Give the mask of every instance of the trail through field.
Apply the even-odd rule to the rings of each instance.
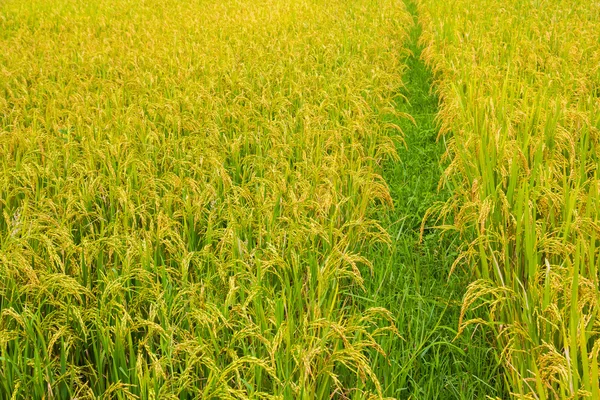
[[[388,308],[395,316],[401,338],[383,343],[390,362],[379,359],[375,368],[385,386],[387,395],[397,398],[430,399],[469,399],[502,396],[502,384],[492,350],[478,331],[466,333],[455,339],[462,295],[468,282],[468,275],[462,270],[448,277],[450,267],[455,258],[459,238],[455,236],[442,237],[436,229],[426,229],[422,243],[418,239],[421,223],[427,209],[437,201],[444,201],[450,193],[443,190],[438,192],[437,188],[443,169],[440,161],[445,148],[443,139],[436,141],[438,133],[435,120],[438,100],[432,89],[432,75],[420,59],[421,49],[418,44],[421,28],[415,21],[409,44],[412,54],[407,60],[408,68],[404,76],[406,100],[397,104],[399,109],[412,115],[416,123],[400,121],[405,136],[406,146],[399,144],[400,162],[387,162],[384,174],[394,200],[394,210],[381,217],[394,242],[389,249],[383,246],[374,249],[374,274],[367,289],[377,305]],[[414,4],[408,3],[409,8],[416,20]]]

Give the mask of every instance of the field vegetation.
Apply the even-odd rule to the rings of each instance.
[[[460,232],[464,244],[453,266],[472,270],[476,278],[464,297],[461,328],[469,324],[485,324],[498,349],[510,390],[515,397],[524,399],[575,398],[600,398],[598,367],[600,347],[599,292],[600,178],[600,4],[596,1],[557,1],[419,0],[419,14],[423,29],[424,58],[435,74],[437,92],[441,98],[439,117],[441,134],[452,133],[446,155],[449,163],[441,183],[452,191],[451,199],[430,209],[444,230]],[[484,307],[488,315],[475,317],[470,311]]]
[[[209,1],[199,2],[159,1],[67,1],[3,2],[0,23],[0,233],[0,393],[2,398],[271,398],[382,397],[382,386],[368,359],[372,352],[383,352],[377,339],[397,332],[389,311],[378,307],[359,309],[347,292],[364,284],[359,267],[372,265],[362,254],[368,245],[391,240],[374,216],[376,211],[391,204],[390,192],[379,174],[381,161],[395,156],[398,112],[394,106],[404,68],[405,46],[412,19],[400,1]]]
[[[174,0],[6,0],[0,3],[0,399],[505,399],[600,399],[600,290],[600,4],[595,0],[406,0],[196,0],[183,2]]]

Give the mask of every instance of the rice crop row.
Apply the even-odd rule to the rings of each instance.
[[[598,270],[600,255],[600,2],[593,0],[577,0],[566,2],[555,0],[419,0],[420,21],[423,27],[424,58],[437,77],[436,88],[441,99],[439,118],[442,134],[452,134],[447,153],[448,167],[440,184],[449,186],[454,193],[450,200],[431,209],[441,229],[459,231],[466,242],[454,266],[473,269],[475,278],[464,298],[462,326],[473,323],[487,325],[489,334],[497,344],[499,357],[505,368],[506,378],[514,396],[521,399],[580,398],[600,398],[598,367],[600,347],[600,286]],[[483,317],[474,310],[486,309]]]
[[[345,292],[359,288],[371,262],[362,255],[368,245],[391,240],[373,216],[391,203],[388,188],[379,174],[381,161],[395,157],[398,112],[392,106],[402,84],[404,46],[412,21],[401,0],[202,1],[10,0],[0,3],[0,398],[22,399],[109,398],[119,399],[250,398],[318,399],[383,397],[380,379],[371,366],[370,357],[381,350],[379,337],[395,335],[389,312],[381,308],[360,309]]]

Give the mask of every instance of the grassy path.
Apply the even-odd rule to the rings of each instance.
[[[407,147],[399,146],[400,162],[390,162],[385,166],[384,177],[390,186],[395,208],[382,218],[393,239],[392,249],[378,248],[370,258],[375,260],[374,277],[368,281],[368,291],[378,305],[388,308],[394,314],[401,338],[384,344],[390,363],[380,360],[377,367],[388,395],[397,398],[432,399],[468,399],[503,396],[493,353],[479,333],[464,335],[455,340],[460,301],[467,283],[467,275],[463,272],[454,273],[448,281],[448,273],[455,255],[457,237],[442,237],[434,230],[426,230],[423,243],[419,244],[419,230],[424,213],[434,202],[446,199],[449,193],[436,191],[443,168],[439,163],[444,150],[444,141],[436,142],[437,132],[435,120],[437,109],[437,97],[431,92],[432,76],[419,58],[421,50],[418,46],[420,27],[416,25],[411,34],[410,50],[414,54],[407,59],[408,67],[404,79],[406,85],[404,95],[410,101],[399,103],[398,107],[414,116],[417,125],[401,120]],[[414,5],[408,4],[412,14],[416,13]]]

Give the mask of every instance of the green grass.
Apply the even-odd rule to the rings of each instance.
[[[403,95],[410,101],[397,104],[401,111],[410,113],[415,119],[416,124],[401,120],[407,146],[398,144],[400,162],[388,162],[385,166],[384,175],[394,200],[394,209],[381,217],[393,240],[391,248],[383,246],[375,248],[369,258],[374,259],[374,276],[366,280],[368,293],[377,306],[387,307],[395,317],[395,323],[403,340],[390,340],[382,345],[389,356],[389,364],[381,359],[375,368],[379,373],[387,395],[397,398],[430,399],[473,399],[491,397],[506,397],[493,351],[481,335],[481,331],[464,333],[455,340],[460,312],[460,302],[470,278],[462,270],[448,277],[451,265],[457,254],[458,238],[447,234],[444,238],[436,229],[426,229],[422,243],[418,243],[421,223],[427,209],[437,201],[444,201],[450,193],[436,190],[443,170],[440,159],[445,149],[443,138],[436,142],[438,131],[435,121],[438,99],[431,90],[432,75],[419,58],[421,50],[417,44],[421,28],[416,24],[411,34],[410,49],[413,54],[407,61],[408,69],[404,76],[405,88]],[[415,13],[414,6],[410,4],[410,10]]]

